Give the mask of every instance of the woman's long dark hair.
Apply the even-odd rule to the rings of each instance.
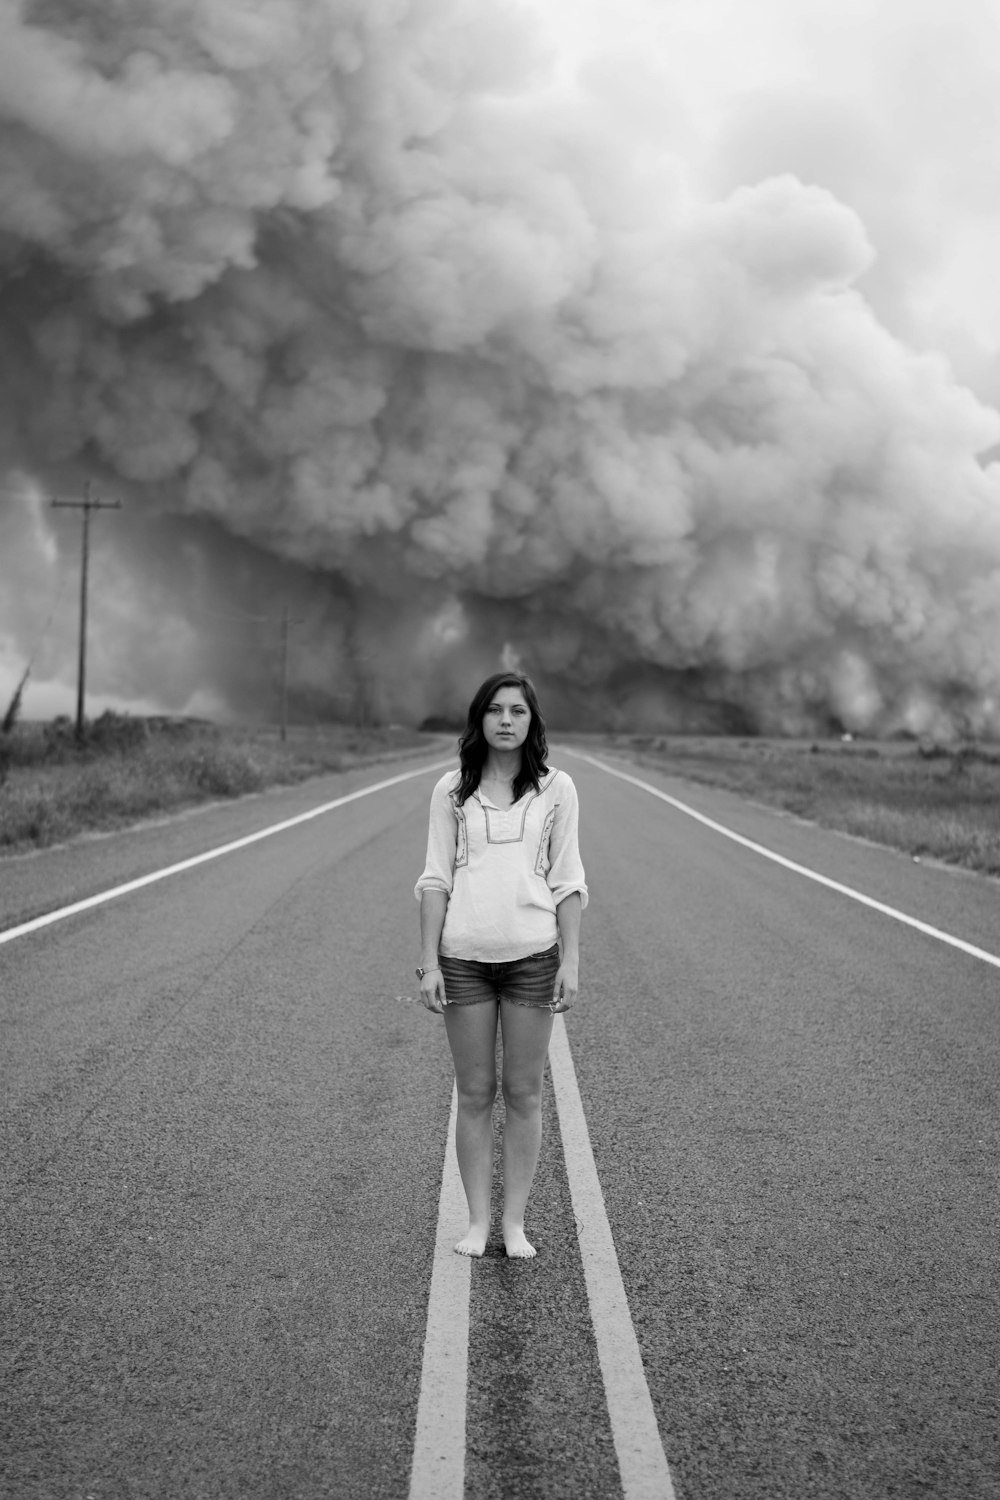
[[[483,721],[486,710],[497,692],[504,687],[516,688],[521,692],[531,713],[531,719],[526,739],[521,748],[521,765],[513,783],[513,799],[518,801],[529,788],[540,791],[540,780],[548,771],[546,760],[548,752],[544,721],[541,715],[535,690],[529,678],[517,672],[501,672],[490,677],[480,686],[469,707],[467,727],[459,741],[461,776],[455,795],[460,806],[478,789],[489,748],[483,733]]]

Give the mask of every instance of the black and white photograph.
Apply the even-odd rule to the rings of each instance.
[[[1000,13],[994,0],[0,0],[0,1500],[1000,1500]]]

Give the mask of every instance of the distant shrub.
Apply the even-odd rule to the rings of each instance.
[[[94,721],[86,726],[84,741],[86,747],[102,753],[129,754],[142,747],[148,742],[150,735],[149,723],[144,719],[107,710]]]
[[[43,727],[42,740],[45,756],[50,759],[55,759],[73,751],[75,747],[74,726],[68,716],[59,715]]]
[[[209,721],[190,717],[178,717],[155,715],[145,720],[150,733],[172,742],[187,741],[196,738],[219,739],[221,732],[219,727]]]
[[[917,746],[917,753],[923,759],[928,760],[950,758],[952,754],[951,748],[941,743],[927,740],[920,740]]]
[[[264,783],[262,771],[247,752],[234,747],[208,745],[199,747],[191,754],[181,753],[175,764],[176,774],[184,779],[201,794],[222,797],[234,797],[258,790]]]

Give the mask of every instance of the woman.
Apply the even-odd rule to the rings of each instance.
[[[588,897],[577,839],[578,805],[574,784],[566,773],[548,767],[545,728],[531,681],[519,673],[503,672],[484,681],[470,705],[467,728],[460,741],[460,770],[441,777],[432,793],[426,866],[415,888],[421,904],[422,960],[417,972],[423,1005],[444,1018],[455,1067],[458,1096],[456,1151],[469,1209],[469,1229],[455,1247],[460,1255],[483,1256],[490,1232],[493,1155],[492,1111],[496,1092],[495,1048],[498,1018],[503,1036],[502,1092],[505,1104],[502,1232],[508,1257],[529,1258],[537,1253],[524,1234],[524,1213],[540,1150],[542,1077],[555,1012],[568,1010],[577,997],[580,916]]]

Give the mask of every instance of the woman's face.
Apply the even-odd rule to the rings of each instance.
[[[499,750],[513,750],[523,745],[531,722],[531,712],[520,689],[512,686],[499,688],[486,707],[482,720],[484,738],[490,747]]]

